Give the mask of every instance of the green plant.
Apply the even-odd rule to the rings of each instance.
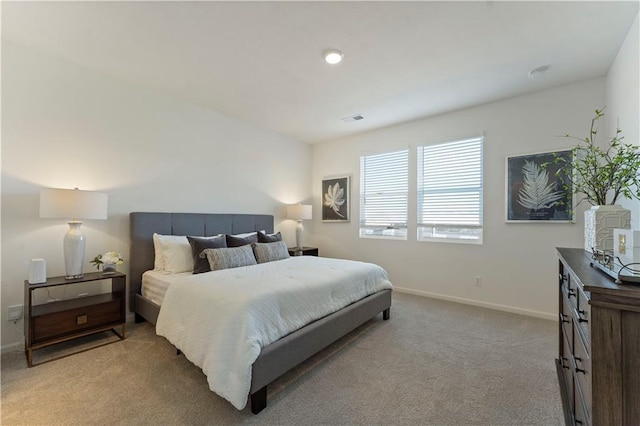
[[[571,184],[574,193],[584,195],[580,202],[586,201],[593,205],[615,204],[620,196],[630,199],[634,198],[640,200],[640,151],[638,146],[622,143],[623,137],[620,129],[616,127],[616,133],[614,137],[610,138],[606,147],[599,146],[596,142],[597,131],[596,124],[597,120],[604,116],[603,110],[595,110],[595,115],[591,122],[589,136],[582,138],[575,137],[567,134],[562,137],[574,139],[579,143],[572,148],[572,161],[565,158],[556,157],[555,162],[560,164],[573,171],[567,173],[562,166],[556,175],[564,175]]]

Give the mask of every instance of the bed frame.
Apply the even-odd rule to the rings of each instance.
[[[264,347],[252,367],[252,376],[250,392],[251,412],[257,414],[267,406],[267,385],[297,365],[382,312],[384,321],[390,318],[391,290],[384,290],[367,297],[308,325]],[[130,310],[135,312],[136,322],[147,321],[155,325],[158,317],[160,306],[143,297],[141,293],[142,273],[153,268],[154,262],[153,232],[168,235],[212,236],[219,234],[235,234],[263,230],[269,233],[273,232],[273,215],[226,214],[174,213],[160,213],[132,212],[130,216],[131,245],[130,250]]]

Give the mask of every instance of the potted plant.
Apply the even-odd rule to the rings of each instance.
[[[592,251],[596,250],[609,251],[613,250],[613,228],[630,229],[630,211],[615,204],[620,197],[640,200],[640,151],[638,146],[624,143],[620,128],[616,128],[616,134],[604,145],[598,145],[595,140],[598,133],[597,122],[605,114],[600,110],[595,110],[595,115],[591,122],[591,126],[588,136],[581,138],[575,137],[568,134],[563,136],[579,141],[572,149],[572,160],[558,157],[556,162],[565,164],[572,172],[564,174],[572,186],[573,193],[582,196],[578,204],[585,201],[594,206],[585,212],[585,250]]]

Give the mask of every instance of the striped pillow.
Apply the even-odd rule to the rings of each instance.
[[[245,266],[254,265],[257,263],[250,245],[245,245],[245,246],[226,248],[206,249],[201,252],[200,257],[206,256],[212,271]]]
[[[278,242],[262,243],[252,243],[253,252],[255,256],[257,263],[262,263],[286,259],[290,257],[288,251],[285,241],[276,241]]]

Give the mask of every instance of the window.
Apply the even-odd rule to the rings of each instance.
[[[482,243],[482,226],[483,184],[482,151],[483,137],[420,147],[418,149],[418,168],[417,172],[418,182],[418,241],[446,241],[453,242]]]
[[[366,238],[407,239],[407,210],[408,188],[408,150],[399,151],[375,155],[361,156],[360,163],[360,238]]]

